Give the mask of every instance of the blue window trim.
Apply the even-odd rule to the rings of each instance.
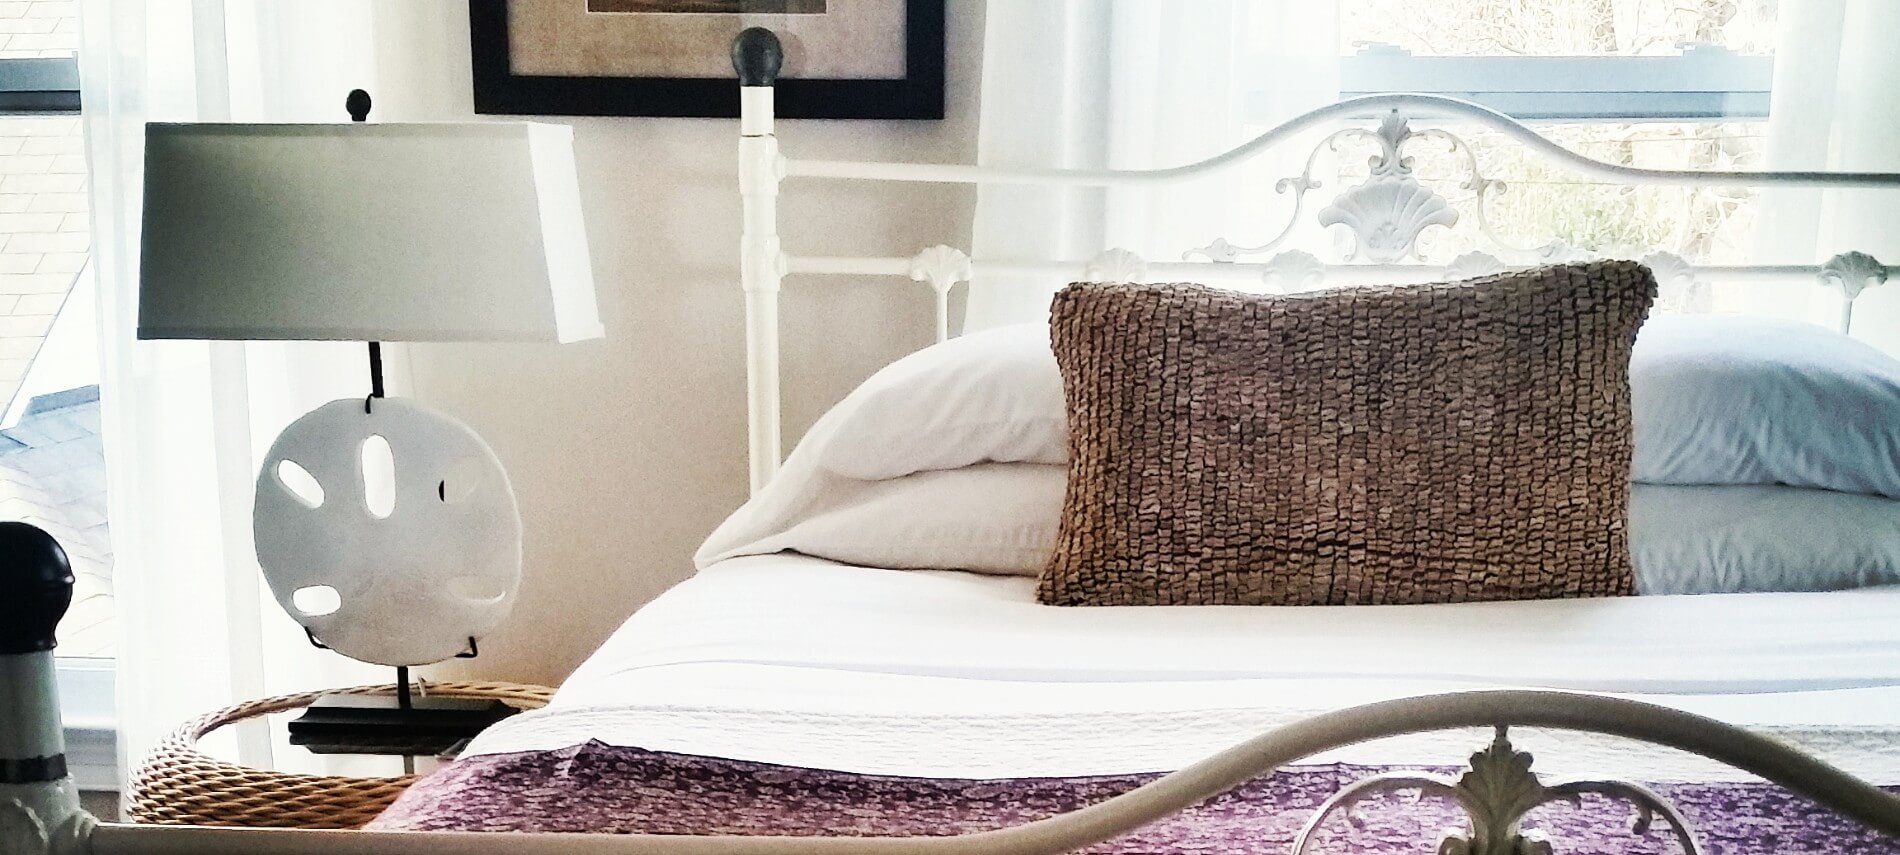
[[[1396,91],[1443,95],[1469,100],[1520,119],[1576,121],[1758,120],[1767,118],[1773,79],[1772,55],[1739,54],[1717,45],[1694,45],[1673,56],[1418,56],[1388,45],[1372,45],[1341,59],[1341,97]]]
[[[0,59],[0,113],[71,113],[80,110],[80,81],[77,56]]]

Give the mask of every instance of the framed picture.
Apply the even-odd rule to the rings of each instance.
[[[864,119],[942,119],[944,110],[945,0],[469,0],[475,111],[488,114],[707,117],[737,118],[740,94],[729,56],[732,39],[747,26],[772,29],[784,45],[785,65],[774,91],[777,115],[785,118]]]

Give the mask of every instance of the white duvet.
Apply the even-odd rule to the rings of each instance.
[[[1288,608],[1200,607],[1077,609],[1036,605],[1032,579],[948,571],[882,570],[783,554],[720,561],[641,610],[562,687],[552,706],[494,727],[469,749],[476,754],[551,749],[591,740],[643,748],[869,773],[949,777],[1007,777],[1098,774],[1174,769],[1278,724],[1328,709],[1396,696],[1484,687],[1546,687],[1626,694],[1785,736],[1858,773],[1884,783],[1900,780],[1900,588],[1828,593],[1718,595],[1427,606]],[[1519,740],[1540,752],[1540,767],[1562,772],[1709,780],[1730,775],[1711,764],[1617,740],[1536,733]],[[1387,740],[1316,760],[1455,765],[1482,742],[1480,733]]]

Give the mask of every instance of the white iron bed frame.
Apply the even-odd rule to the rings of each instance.
[[[1499,257],[1473,253],[1442,267],[1408,263],[1421,230],[1455,222],[1457,213],[1413,176],[1402,152],[1412,139],[1433,139],[1470,154],[1463,141],[1443,129],[1412,130],[1410,118],[1456,119],[1493,129],[1578,172],[1617,183],[1710,186],[1900,187],[1898,173],[1656,171],[1599,162],[1568,151],[1502,114],[1450,98],[1396,94],[1352,99],[1306,114],[1212,158],[1170,169],[1088,171],[787,159],[774,136],[773,87],[780,63],[779,43],[767,30],[742,33],[732,51],[743,89],[739,173],[745,207],[741,255],[748,327],[751,476],[754,490],[770,480],[780,463],[778,293],[790,274],[896,275],[927,283],[936,297],[936,334],[948,336],[948,293],[980,271],[1136,282],[1151,276],[1218,281],[1243,277],[1284,289],[1331,283],[1415,281],[1483,274],[1506,266]],[[1391,736],[1466,727],[1494,727],[1496,736],[1459,780],[1384,775],[1344,788],[1315,812],[1306,830],[1371,793],[1407,788],[1458,801],[1472,818],[1469,827],[1439,840],[1443,855],[1531,855],[1563,850],[1518,825],[1533,806],[1591,791],[1627,800],[1644,822],[1659,814],[1689,853],[1699,851],[1693,832],[1659,796],[1635,785],[1600,780],[1544,785],[1508,741],[1509,727],[1542,727],[1610,734],[1701,755],[1787,787],[1873,829],[1900,837],[1900,799],[1780,742],[1717,721],[1658,706],[1581,693],[1501,690],[1414,697],[1335,711],[1280,728],[1113,799],[1051,818],[993,832],[934,838],[715,837],[318,831],[142,826],[100,823],[82,810],[65,766],[50,644],[67,600],[44,585],[47,555],[0,555],[0,615],[25,615],[33,626],[0,634],[16,646],[0,649],[0,853],[27,855],[462,855],[485,852],[551,855],[662,853],[669,855],[846,855],[850,853],[1056,855],[1108,840],[1321,751]],[[1317,212],[1320,223],[1350,228],[1364,263],[1331,266],[1304,252],[1279,250],[1293,223],[1275,239],[1249,248],[1218,240],[1192,254],[1202,260],[1150,263],[1125,250],[1110,250],[1089,261],[977,260],[946,246],[931,247],[910,258],[811,257],[786,254],[777,235],[776,197],[786,178],[1100,186],[1164,182],[1228,168],[1313,128],[1377,118],[1376,130],[1354,125],[1327,136],[1322,148],[1353,136],[1380,143],[1367,181],[1342,191]],[[1860,292],[1899,271],[1861,253],[1845,253],[1817,265],[1698,267],[1670,254],[1646,255],[1669,300],[1695,308],[1709,284],[1738,279],[1826,283],[1842,291],[1844,328]],[[1490,233],[1482,202],[1504,185],[1479,173],[1474,155],[1465,187],[1477,193],[1479,227]],[[1497,242],[1517,262],[1579,257],[1563,246],[1523,248]],[[1296,199],[1296,223],[1315,184],[1310,156],[1306,172],[1279,184]]]
[[[936,337],[949,337],[949,292],[979,274],[1037,276],[1065,281],[1243,281],[1285,292],[1329,285],[1422,282],[1487,275],[1515,264],[1557,263],[1591,258],[1594,254],[1556,242],[1534,247],[1516,246],[1498,235],[1486,215],[1486,201],[1507,189],[1505,181],[1485,176],[1470,145],[1446,129],[1413,130],[1412,119],[1452,119],[1496,131],[1575,173],[1616,184],[1759,188],[1771,187],[1884,188],[1900,186],[1900,174],[1841,172],[1736,172],[1645,169],[1597,161],[1565,148],[1500,112],[1447,97],[1392,93],[1352,98],[1300,115],[1232,149],[1193,163],[1155,170],[1086,170],[815,160],[784,157],[775,138],[772,87],[777,44],[761,29],[755,45],[735,44],[735,65],[749,60],[757,66],[749,78],[743,69],[740,181],[744,202],[742,281],[746,296],[751,480],[755,492],[773,477],[782,457],[779,392],[778,294],[785,276],[795,274],[903,276],[928,284],[934,294]],[[1175,261],[1149,261],[1126,249],[1111,248],[1089,260],[973,259],[962,250],[939,244],[908,258],[803,256],[784,253],[778,233],[776,200],[786,179],[850,179],[875,181],[1104,187],[1160,184],[1225,171],[1314,130],[1346,122],[1356,123],[1325,136],[1307,156],[1302,174],[1279,179],[1276,191],[1291,194],[1295,207],[1279,234],[1262,244],[1240,247],[1221,237]],[[1862,252],[1846,252],[1817,265],[1696,266],[1669,252],[1651,252],[1640,257],[1657,275],[1665,301],[1686,309],[1707,309],[1708,287],[1725,282],[1825,284],[1843,293],[1839,329],[1847,331],[1858,294],[1899,272]],[[1504,257],[1472,251],[1443,266],[1411,263],[1418,236],[1429,227],[1456,225],[1459,212],[1413,174],[1405,151],[1412,141],[1436,141],[1465,156],[1468,175],[1461,187],[1476,194],[1476,225]],[[1315,214],[1321,226],[1344,225],[1355,237],[1352,264],[1328,264],[1302,250],[1281,250],[1308,209],[1308,196],[1321,186],[1312,173],[1321,154],[1354,137],[1379,143],[1368,180],[1338,193]],[[1376,117],[1374,130],[1358,124]]]

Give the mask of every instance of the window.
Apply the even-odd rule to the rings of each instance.
[[[1767,117],[1775,33],[1774,3],[1765,0],[1432,0],[1341,0],[1342,88],[1347,95],[1381,91],[1413,91],[1457,97],[1483,104],[1522,119],[1603,120],[1759,119]]]
[[[111,737],[113,628],[112,549],[105,508],[104,468],[98,413],[98,362],[88,261],[90,245],[86,164],[79,98],[77,0],[0,0],[0,517],[33,523],[48,531],[65,546],[78,579],[74,604],[60,630],[60,673],[72,761],[82,787],[110,787],[115,763]]]
[[[0,112],[76,112],[79,107],[79,80],[76,54],[28,57],[24,56],[8,56],[4,49],[0,49]],[[8,37],[9,42],[23,34],[15,33]]]
[[[1387,91],[1405,91],[1444,95],[1477,103],[1524,120],[1628,119],[1646,120],[1766,118],[1774,67],[1772,56],[1739,54],[1719,45],[1693,44],[1672,55],[1652,56],[1422,56],[1388,44],[1371,44],[1341,59],[1342,98]]]
[[[1341,93],[1346,97],[1377,92],[1421,92],[1471,100],[1529,122],[1562,145],[1601,160],[1651,168],[1742,170],[1762,168],[1776,32],[1775,2],[1761,0],[1340,0]],[[1746,189],[1611,186],[1569,173],[1481,128],[1453,123],[1444,127],[1468,142],[1485,177],[1506,182],[1487,202],[1487,219],[1508,243],[1532,247],[1555,241],[1590,250],[1662,249],[1702,263],[1743,263],[1752,240],[1758,194]],[[1462,215],[1458,229],[1430,229],[1420,240],[1426,259],[1440,263],[1469,250],[1498,251],[1475,227],[1477,198],[1460,184],[1468,177],[1467,160],[1435,146],[1413,145],[1417,174],[1453,202]],[[1343,156],[1330,186],[1345,186],[1364,177],[1364,158]]]

